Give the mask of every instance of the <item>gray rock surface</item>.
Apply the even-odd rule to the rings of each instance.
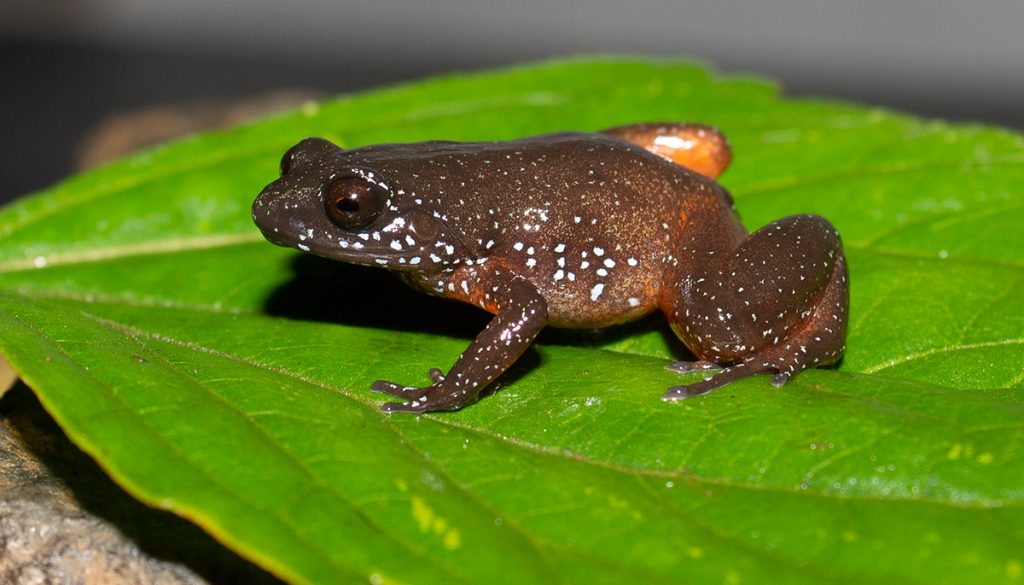
[[[0,363],[0,583],[25,584],[80,584],[85,585],[124,584],[277,583],[275,578],[222,546],[195,526],[171,514],[144,506],[115,485],[89,457],[72,444],[49,416],[29,388],[19,382],[5,392],[3,367]]]

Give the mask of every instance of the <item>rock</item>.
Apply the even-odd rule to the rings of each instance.
[[[0,355],[0,398],[10,388],[12,387],[17,379],[16,375],[13,370],[5,360]]]
[[[71,443],[44,409],[29,388],[19,382],[0,397],[0,583],[97,585],[133,583],[155,585],[217,583],[280,583],[274,577],[225,548],[197,527],[169,513],[144,506],[115,485],[91,459]]]

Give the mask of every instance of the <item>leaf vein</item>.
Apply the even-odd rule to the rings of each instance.
[[[886,361],[882,363],[866,367],[861,372],[865,374],[874,374],[911,361],[949,352],[1016,345],[1024,345],[1024,338],[1017,338],[1013,339],[1009,339],[967,344],[954,344],[913,353]]]

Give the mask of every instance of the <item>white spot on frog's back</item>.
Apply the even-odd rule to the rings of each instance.
[[[398,230],[406,225],[405,219],[401,217],[396,217],[386,226],[381,231],[388,232],[393,232]]]

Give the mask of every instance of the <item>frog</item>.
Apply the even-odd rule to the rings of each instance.
[[[381,406],[383,411],[422,413],[457,410],[477,400],[482,392],[515,363],[545,327],[598,329],[626,323],[660,311],[677,337],[695,358],[667,364],[674,373],[707,372],[696,382],[671,386],[661,397],[670,402],[704,394],[739,379],[769,372],[771,385],[780,387],[805,368],[833,366],[844,354],[849,304],[848,270],[840,234],[826,218],[811,214],[788,215],[750,233],[741,222],[732,195],[716,180],[732,161],[731,146],[721,131],[711,125],[683,122],[644,122],[593,132],[565,131],[502,141],[434,141],[376,144],[346,149],[318,136],[304,139],[283,154],[279,176],[262,190],[252,205],[253,220],[268,241],[339,262],[380,267],[419,291],[477,306],[494,316],[447,371],[431,367],[426,385],[407,385],[379,379],[369,389],[397,397]]]

